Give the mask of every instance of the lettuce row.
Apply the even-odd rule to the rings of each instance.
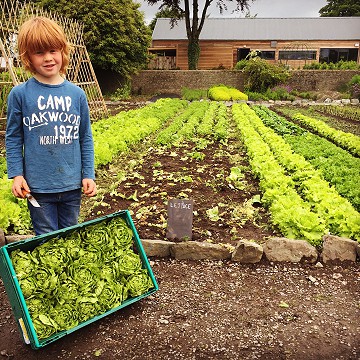
[[[203,117],[209,106],[209,102],[205,101],[194,101],[188,105],[186,109],[180,114],[174,118],[170,125],[160,132],[157,137],[156,143],[160,145],[170,146],[177,141],[181,141],[182,138],[191,136],[194,131],[194,127],[199,123],[199,119]]]
[[[92,125],[95,153],[95,166],[104,165],[112,161],[115,156],[130,149],[130,147],[138,143],[152,133],[160,129],[163,123],[174,116],[186,105],[186,101],[178,99],[161,99],[156,102],[140,109],[121,112],[117,115],[94,123]]]
[[[197,129],[197,134],[201,136],[211,136],[212,134],[215,123],[215,120],[216,114],[219,108],[221,103],[219,102],[211,102],[208,109],[207,110],[204,115],[202,120]]]
[[[282,135],[284,139],[292,148],[297,153],[301,155],[317,169],[321,171],[323,178],[336,188],[337,191],[341,196],[346,197],[358,212],[360,211],[360,158],[355,157],[348,152],[322,137],[309,132],[305,132],[302,128],[296,125],[263,106],[254,106],[252,108],[261,119],[265,125],[272,128],[277,134]]]
[[[360,137],[353,134],[334,129],[322,121],[298,113],[293,116],[293,120],[298,121],[302,125],[308,128],[326,138],[334,142],[334,143],[347,150],[354,155],[360,156]]]
[[[186,119],[186,123],[178,130],[176,135],[177,139],[177,141],[182,141],[183,139],[190,140],[193,138],[194,134],[198,133],[197,132],[197,129],[208,109],[210,105],[210,103],[206,101],[201,101],[203,102],[194,102],[197,106],[196,112],[192,114]]]
[[[285,142],[285,140],[268,127],[266,127],[259,117],[254,113],[255,116],[249,116],[248,119],[254,128],[268,145],[279,163],[288,171],[294,182],[299,194],[310,203],[312,207],[320,216],[326,220],[326,225],[330,232],[336,235],[352,238],[360,241],[360,215],[354,208],[348,200],[340,196],[334,188],[329,185],[329,183],[322,178],[322,174],[317,170],[302,156],[293,152],[291,146]],[[250,112],[254,111],[249,109]]]
[[[214,136],[216,140],[224,140],[228,137],[229,127],[229,118],[227,112],[227,108],[225,104],[221,103],[219,103],[219,107],[217,110],[215,119],[216,119],[215,125],[213,129],[213,136]]]
[[[332,116],[337,116],[349,119],[356,121],[360,121],[360,109],[357,107],[352,105],[348,106],[328,105],[313,105],[313,109],[328,114]]]
[[[286,120],[285,118],[280,116],[276,113],[265,106],[260,105],[257,105],[250,107],[263,122],[266,126],[270,127],[278,134],[282,136],[287,135],[301,135],[307,132],[306,130],[297,125],[292,122]]]
[[[328,232],[325,219],[316,213],[312,212],[311,205],[303,200],[297,192],[295,188],[295,184],[291,177],[287,176],[283,167],[278,163],[269,147],[251,125],[248,118],[257,115],[245,104],[233,104],[232,109],[233,117],[247,150],[250,160],[250,164],[254,173],[260,180],[260,187],[263,193],[262,198],[262,202],[269,208],[272,223],[277,226],[284,236],[293,239],[304,239],[315,245],[320,245],[322,240],[322,236]]]
[[[225,104],[220,102],[211,102],[208,109],[204,115],[195,132],[200,136],[212,138],[219,140],[226,139],[228,136],[228,123],[227,108]]]

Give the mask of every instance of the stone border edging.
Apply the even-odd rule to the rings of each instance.
[[[166,240],[155,240],[141,239],[142,245],[147,256],[162,258],[172,257],[179,260],[229,260],[245,264],[254,264],[259,262],[264,258],[272,262],[289,262],[296,263],[300,262],[315,263],[320,261],[324,264],[339,261],[348,261],[355,262],[360,259],[360,243],[353,240],[332,235],[325,235],[323,238],[323,245],[321,253],[313,246],[305,240],[296,240],[280,237],[274,237],[267,239],[264,245],[259,245],[254,241],[242,239],[238,241],[235,247],[226,243],[215,244],[208,242],[189,241],[181,242],[174,242]],[[24,240],[34,236],[32,235],[5,236],[0,228],[0,247],[12,242]]]
[[[299,99],[291,101],[289,100],[279,100],[257,101],[247,101],[247,105],[265,105],[269,106],[274,105],[285,105],[302,106],[321,105],[325,105],[329,106],[333,105],[342,106],[346,105],[359,106],[360,104],[360,99],[332,99],[328,98],[323,101],[319,101],[303,99]]]
[[[273,262],[300,262],[315,263],[319,261],[325,263],[329,263],[339,261],[347,261],[356,262],[360,255],[360,244],[353,240],[332,235],[325,235],[323,238],[323,247],[321,253],[313,246],[305,240],[295,240],[284,238],[274,237],[267,240],[263,246],[258,244],[254,241],[248,240],[239,240],[235,247],[228,244],[216,244],[205,242],[190,241],[182,242],[175,242],[163,240],[140,240],[148,257],[172,257],[179,260],[229,260],[246,264],[254,264],[260,262],[263,257]]]

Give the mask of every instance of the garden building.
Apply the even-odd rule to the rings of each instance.
[[[260,51],[260,56],[271,62],[281,62],[294,69],[302,68],[306,64],[317,62],[335,63],[341,60],[360,62],[359,48],[360,40],[360,17],[320,17],[316,18],[206,18],[200,37],[200,47],[201,51],[198,65],[198,69],[232,69],[238,61],[245,58],[251,51],[256,50]],[[148,52],[156,55],[149,65],[150,69],[188,69],[187,46],[188,42],[184,20],[180,20],[173,27],[168,18],[158,18],[152,36],[152,45]]]

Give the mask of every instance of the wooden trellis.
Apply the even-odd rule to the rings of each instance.
[[[73,19],[66,18],[54,13],[48,12],[30,3],[23,4],[13,0],[0,0],[0,130],[4,130],[6,115],[6,99],[12,87],[26,81],[31,75],[22,68],[17,49],[17,36],[19,28],[23,22],[32,17],[37,16],[45,16],[54,20],[62,26],[72,49],[70,56],[70,61],[66,77],[70,81],[81,87],[86,92],[89,104],[92,119],[99,119],[109,116],[104,99],[89,57],[83,38],[83,27],[80,23]]]

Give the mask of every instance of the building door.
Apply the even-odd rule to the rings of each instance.
[[[239,61],[246,58],[247,56],[250,52],[250,48],[238,48],[237,51],[237,61]]]

